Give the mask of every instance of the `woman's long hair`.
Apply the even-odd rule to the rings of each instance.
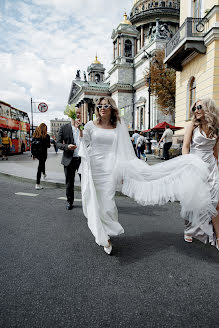
[[[202,130],[202,125],[200,120],[196,119],[195,114],[195,112],[192,112],[192,108],[199,102],[203,103],[202,104],[205,116],[205,120],[206,120],[209,133],[208,137],[212,138],[214,137],[218,137],[219,135],[219,109],[216,105],[215,101],[209,98],[205,98],[201,99],[196,100],[195,103],[194,103],[191,108],[191,112],[193,113],[193,121],[195,126],[199,126]]]
[[[45,123],[41,123],[36,129],[33,135],[34,138],[46,138],[47,134],[47,125]]]
[[[110,97],[102,97],[98,99],[95,102],[96,107],[95,108],[95,113],[97,118],[98,124],[101,120],[101,115],[99,113],[99,109],[98,111],[97,105],[99,105],[104,99],[111,107],[111,116],[110,121],[111,125],[115,128],[117,125],[118,120],[120,123],[119,111],[114,100]]]

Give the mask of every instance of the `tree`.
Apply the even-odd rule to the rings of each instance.
[[[157,102],[159,106],[159,110],[163,113],[167,115],[167,114],[171,114],[174,120],[175,110],[175,102],[176,78],[176,74],[175,70],[171,68],[167,68],[167,66],[164,62],[165,52],[162,48],[158,50],[156,50],[150,65],[150,70],[147,70],[145,77],[146,85],[149,86],[149,78],[151,78],[151,84],[150,82],[151,90],[151,94],[157,97]]]

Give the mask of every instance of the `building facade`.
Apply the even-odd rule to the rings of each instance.
[[[102,64],[97,59],[87,68],[88,76],[88,81],[85,72],[83,82],[78,70],[75,80],[72,83],[68,104],[74,103],[82,109],[84,122],[93,118],[95,97],[106,96],[110,96],[115,100],[117,105],[120,110],[120,115],[123,116],[129,129],[135,129],[144,130],[154,126],[158,123],[164,121],[172,123],[172,116],[164,113],[160,111],[154,96],[150,96],[149,102],[149,91],[146,85],[145,76],[150,69],[150,63],[157,48],[158,49],[165,48],[166,43],[176,32],[179,26],[180,4],[179,0],[171,1],[167,0],[163,1],[139,0],[134,2],[129,19],[125,13],[124,18],[112,33],[113,58],[112,65],[106,78],[104,75],[105,71]]]
[[[176,112],[175,119],[176,125],[186,127],[191,119],[190,107],[194,101],[200,98],[209,97],[214,99],[219,106],[219,0],[186,0],[186,5],[181,6],[180,21],[180,28],[170,41],[166,44],[166,55],[165,62],[170,66],[177,70],[176,81]],[[183,139],[184,130],[176,131],[177,140]],[[181,1],[185,4],[185,0]]]
[[[61,119],[55,118],[54,120],[50,120],[50,136],[53,137],[57,137],[59,132],[60,127],[66,124],[71,122],[71,120],[69,119]]]

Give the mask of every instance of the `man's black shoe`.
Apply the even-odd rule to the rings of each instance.
[[[72,204],[68,202],[67,201],[66,209],[69,210],[73,209],[73,204]]]

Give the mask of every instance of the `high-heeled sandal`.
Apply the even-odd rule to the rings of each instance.
[[[104,248],[105,253],[109,255],[111,254],[112,250],[112,244],[109,240],[109,246],[105,247]]]
[[[184,233],[184,241],[189,242],[187,243],[192,243],[193,241],[193,237],[190,235],[188,235]]]

